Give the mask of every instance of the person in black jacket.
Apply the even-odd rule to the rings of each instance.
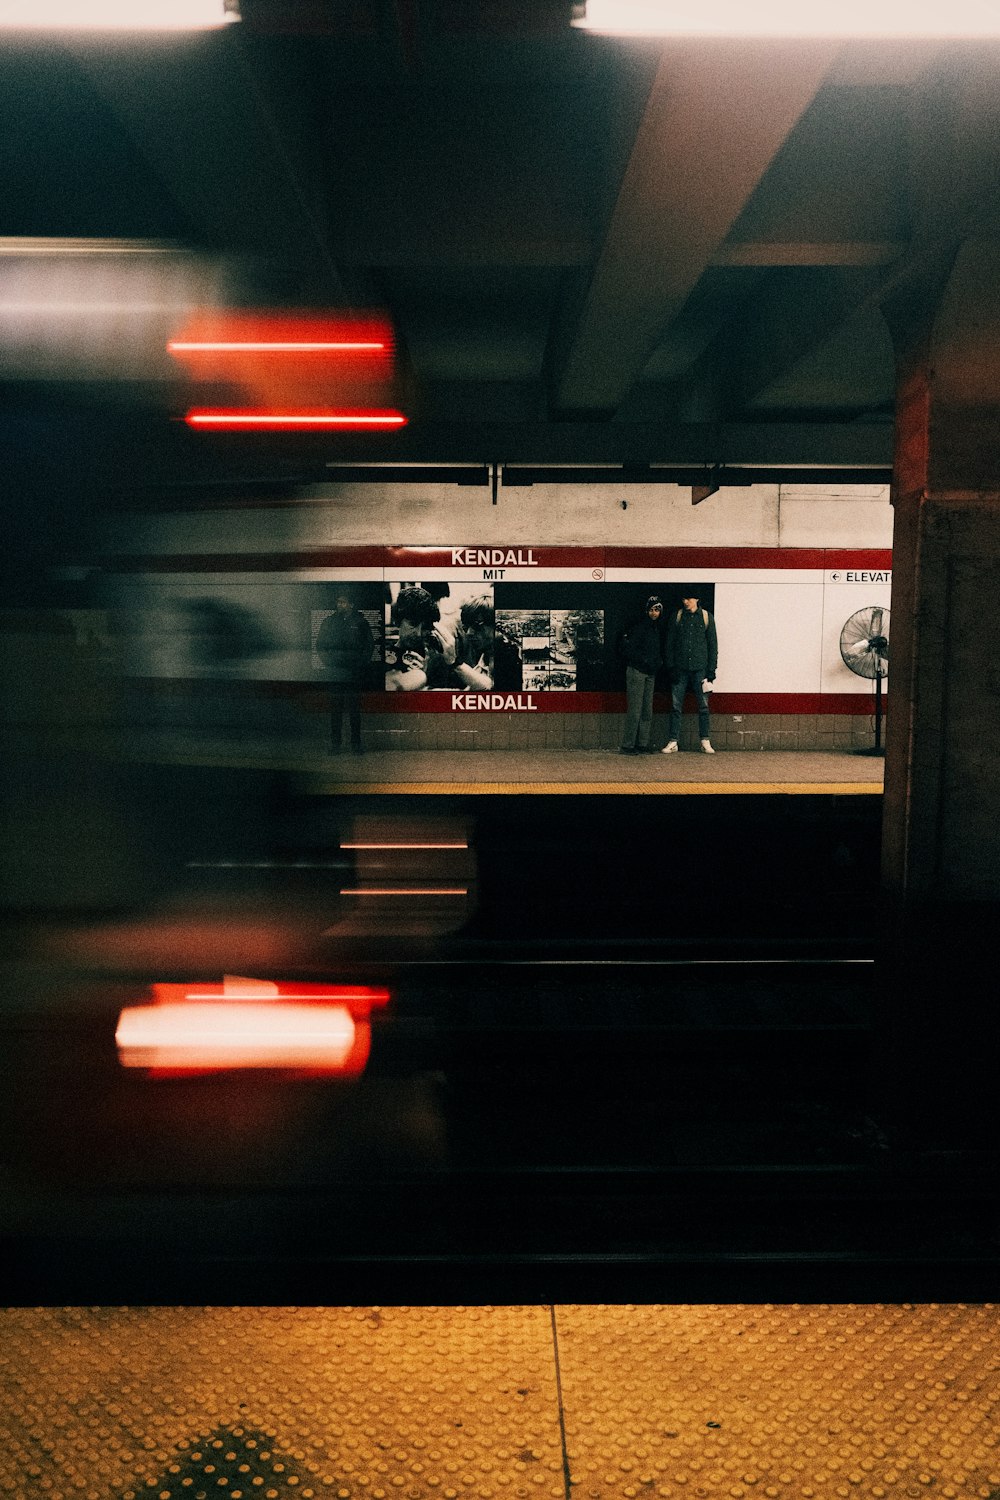
[[[662,600],[652,595],[646,602],[644,614],[624,630],[620,644],[626,661],[626,717],[620,754],[653,753],[649,742],[652,721],[653,693],[656,674],[662,663],[662,641],[661,636]]]
[[[331,753],[339,753],[341,746],[343,716],[346,712],[349,719],[352,751],[357,754],[362,752],[360,698],[365,669],[372,658],[374,639],[370,625],[363,615],[355,609],[349,594],[339,593],[335,600],[335,610],[322,621],[316,640],[316,650],[328,674],[331,687]]]
[[[717,669],[718,647],[715,619],[707,610],[699,608],[698,594],[693,586],[688,586],[682,601],[682,607],[668,624],[665,657],[672,687],[672,705],[669,723],[668,741],[663,750],[664,754],[677,752],[683,705],[686,693],[690,691],[695,697],[698,710],[700,743],[703,753],[714,753],[710,738],[710,711],[703,683],[714,681]]]

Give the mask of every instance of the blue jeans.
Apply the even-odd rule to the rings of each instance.
[[[706,739],[710,737],[710,716],[708,700],[702,686],[704,671],[681,672],[677,680],[671,685],[672,705],[669,720],[668,741],[677,741],[680,735],[681,717],[685,696],[689,691],[695,696],[698,712],[699,738]]]

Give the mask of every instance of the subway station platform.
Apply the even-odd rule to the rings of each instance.
[[[0,1419],[0,1490],[14,1500],[230,1499],[313,1500],[536,1500],[753,1500],[920,1500],[990,1500],[1000,1486],[1000,1442],[992,1416],[1000,1390],[1000,1314],[993,1305],[901,1305],[234,1308],[40,1308],[0,1312],[0,1359],[7,1398]]]
[[[817,794],[846,795],[882,792],[884,761],[837,751],[795,752],[682,752],[668,757],[659,753],[628,755],[606,750],[441,752],[330,757],[330,769],[309,772],[315,790],[408,792],[456,792],[490,794],[640,794],[645,795],[724,794]]]
[[[132,749],[136,759],[179,765],[200,765],[216,768],[286,771],[302,777],[302,788],[310,793],[365,794],[618,794],[669,795],[828,794],[833,795],[880,794],[883,782],[884,760],[845,750],[789,751],[720,751],[712,756],[693,749],[669,756],[658,753],[625,755],[615,749],[473,750],[388,751],[377,749],[358,755],[345,751],[332,756],[314,743],[262,742],[174,733],[146,738]]]

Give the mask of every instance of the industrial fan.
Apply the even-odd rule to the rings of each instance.
[[[882,715],[881,684],[888,671],[890,611],[882,606],[869,606],[856,611],[844,624],[840,637],[840,652],[845,665],[857,675],[875,681],[875,743],[873,747],[857,752],[863,754],[884,755],[881,739]]]

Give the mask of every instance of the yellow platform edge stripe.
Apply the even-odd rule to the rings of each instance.
[[[338,781],[327,771],[316,770],[314,762],[281,757],[245,756],[177,752],[134,758],[155,763],[221,768],[283,771],[297,777],[315,793],[354,795],[424,794],[429,795],[623,795],[882,795],[882,780],[864,781],[659,781],[429,781]]]
[[[339,782],[317,775],[304,777],[314,792],[347,795],[385,795],[408,794],[444,795],[618,795],[622,794],[651,795],[882,795],[883,788],[880,782],[590,782]]]

